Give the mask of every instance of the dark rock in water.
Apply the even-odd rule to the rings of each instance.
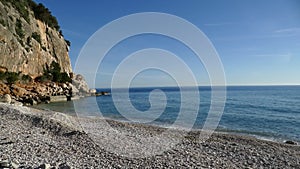
[[[110,96],[110,93],[108,92],[102,91],[97,93],[93,94],[96,96]]]
[[[39,97],[41,101],[41,102],[50,103],[50,96],[39,96]]]
[[[298,145],[298,143],[294,141],[288,140],[283,143],[293,145]]]
[[[24,97],[23,99],[23,103],[31,105],[34,105],[38,103],[33,99],[34,98],[29,97]]]

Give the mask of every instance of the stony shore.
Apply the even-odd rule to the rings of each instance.
[[[169,135],[166,135],[166,140],[172,138],[176,138],[184,133],[186,134],[182,140],[171,149],[169,149],[160,154],[144,157],[135,156],[135,158],[115,153],[106,148],[111,145],[101,145],[96,143],[78,124],[78,118],[69,116],[55,112],[39,110],[21,106],[17,106],[0,103],[0,165],[10,165],[11,168],[71,168],[300,168],[300,147],[298,146],[260,140],[250,137],[240,136],[228,134],[214,133],[209,139],[204,142],[200,142],[198,138],[200,131],[186,133],[180,130],[172,130]],[[124,133],[132,139],[132,142],[120,142],[118,147],[125,147],[134,143],[144,137],[149,136],[154,136],[161,133],[167,129],[139,124],[131,124],[127,123],[101,119],[93,119],[99,122],[108,122],[110,126],[119,131]],[[113,135],[100,139],[114,143]],[[104,124],[101,129],[105,136],[110,129],[106,129]]]

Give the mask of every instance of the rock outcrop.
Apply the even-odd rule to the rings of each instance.
[[[89,93],[89,89],[88,85],[85,80],[83,76],[79,74],[78,74],[75,76],[74,77],[72,81],[72,84],[76,89],[74,89],[73,93],[74,92],[75,93],[77,92],[76,90],[77,88],[78,92],[79,93],[83,94],[88,93]]]
[[[10,104],[11,102],[11,96],[8,94],[6,94],[0,98],[0,102],[2,102]]]
[[[46,7],[41,4],[37,4],[31,0],[0,0],[0,101],[17,105],[24,104],[35,104],[44,102],[72,100],[81,96],[86,96],[90,95],[88,86],[82,75],[75,75],[72,71],[70,60],[68,53],[70,42],[64,39],[56,19]]]
[[[17,105],[21,103],[28,105],[32,105],[40,103],[45,103],[61,101],[65,101],[77,99],[81,97],[87,96],[91,96],[92,93],[89,88],[82,75],[78,74],[73,76],[72,83],[68,82],[64,83],[50,82],[34,82],[34,81],[25,84],[20,82],[15,83],[10,85],[0,82],[0,102],[11,103]]]
[[[18,72],[22,72],[22,74],[27,74],[34,78],[43,74],[45,69],[54,61],[59,64],[63,72],[71,73],[72,70],[68,53],[69,47],[68,41],[65,40],[61,32],[57,29],[41,20],[36,17],[34,12],[29,6],[21,8],[26,11],[28,15],[24,16],[20,11],[20,10],[13,5],[14,1],[1,0],[0,3],[0,71]],[[35,3],[31,1],[27,3]],[[20,1],[19,3],[25,3]]]

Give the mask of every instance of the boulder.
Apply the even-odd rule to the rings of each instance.
[[[10,168],[10,161],[6,160],[2,160],[4,161],[0,161],[0,168]]]
[[[40,169],[51,169],[53,167],[49,164],[43,164],[38,167]]]
[[[283,143],[293,145],[298,145],[298,143],[294,141],[288,140]]]
[[[96,89],[91,89],[90,88],[89,93],[94,94],[96,94],[97,90],[96,92]]]
[[[10,104],[12,100],[10,95],[8,94],[6,94],[0,98],[0,101],[6,103]]]
[[[11,87],[12,94],[19,97],[23,97],[22,96],[30,94],[30,92],[29,92],[25,89],[16,85],[17,84],[12,84]]]
[[[10,104],[11,102],[11,96],[9,94],[5,94],[4,96],[4,100],[6,104],[7,103]]]
[[[23,106],[23,103],[20,102],[13,99],[12,98],[11,104],[18,106]]]
[[[1,82],[0,83],[0,95],[9,94],[10,93],[10,89],[9,86],[8,86],[5,84]]]
[[[59,169],[71,169],[71,167],[65,163],[63,163],[59,165],[58,168]]]
[[[28,96],[21,98],[23,99],[23,103],[27,105],[36,105],[37,103],[37,101],[32,98],[33,97]]]
[[[89,88],[83,76],[79,74],[78,74],[72,79],[72,83],[74,87],[78,89],[80,93],[85,94],[89,93]],[[74,92],[73,89],[72,92]]]
[[[64,89],[68,89],[68,85],[64,83],[60,86]]]

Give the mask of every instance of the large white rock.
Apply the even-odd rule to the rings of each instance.
[[[94,94],[97,92],[96,89],[91,89],[90,88],[89,93]]]
[[[79,90],[79,92],[84,93],[89,93],[89,88],[83,76],[79,74],[78,74],[75,76],[74,77],[72,81],[73,86]],[[73,89],[72,92],[74,92]]]

